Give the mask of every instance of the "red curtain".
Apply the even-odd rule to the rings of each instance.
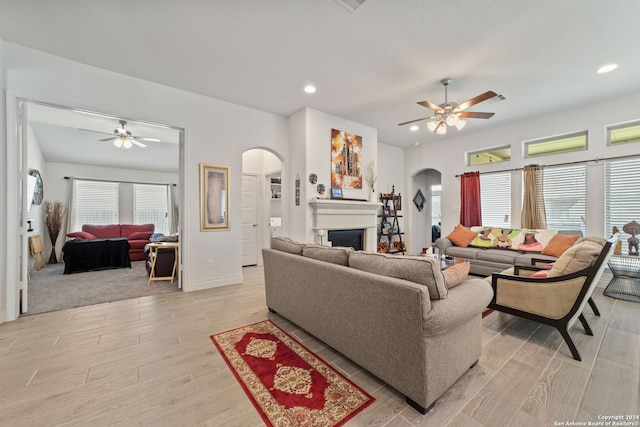
[[[460,224],[467,227],[476,226],[481,226],[482,224],[481,202],[480,195],[480,172],[468,172],[461,175],[461,193]]]

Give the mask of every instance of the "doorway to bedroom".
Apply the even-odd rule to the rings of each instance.
[[[55,259],[59,262],[50,262],[36,270],[31,254],[26,254],[25,279],[20,295],[22,314],[30,315],[50,311],[146,296],[180,290],[180,273],[172,280],[148,282],[149,269],[144,248],[149,241],[158,237],[179,240],[182,163],[184,136],[182,129],[162,124],[30,101],[22,101],[26,106],[28,131],[24,142],[28,171],[37,170],[42,177],[44,190],[41,204],[28,206],[25,219],[30,225],[23,239],[39,234],[45,245],[45,259]],[[92,238],[124,239],[130,248],[127,252],[131,267],[113,264],[106,269],[86,267],[72,274],[65,274],[63,246],[71,239]],[[57,202],[62,205],[63,218],[57,238],[50,236],[51,207]],[[81,236],[84,224],[117,229],[115,235]],[[143,233],[129,233],[140,224],[153,224],[153,231],[146,227]]]

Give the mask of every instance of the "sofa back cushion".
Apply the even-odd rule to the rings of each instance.
[[[588,267],[594,263],[601,252],[606,241],[605,239],[594,237],[588,237],[579,240],[571,247],[564,252],[554,263],[547,277],[553,277],[570,274],[581,270]]]
[[[120,224],[100,225],[94,225],[86,224],[82,226],[82,231],[92,234],[96,238],[120,238]]]
[[[302,254],[303,256],[323,261],[345,266],[349,266],[349,254],[355,250],[349,247],[331,247],[319,245],[305,245]]]
[[[139,240],[148,240],[150,236],[154,232],[155,228],[154,224],[136,224],[138,225],[130,224],[120,224],[120,237],[124,237],[129,238],[133,233],[140,232],[148,232],[148,236],[144,239]]]
[[[272,249],[298,255],[302,255],[305,245],[294,241],[287,237],[273,237],[271,240],[271,247]]]
[[[445,298],[448,292],[445,284],[444,277],[440,269],[440,264],[438,260],[430,257],[419,257],[399,256],[358,251],[354,251],[349,254],[349,266],[361,270],[373,273],[406,280],[426,286],[431,300],[436,300]]]

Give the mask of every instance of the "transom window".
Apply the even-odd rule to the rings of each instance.
[[[524,153],[526,158],[554,154],[576,151],[585,150],[587,149],[587,131],[574,133],[528,141],[524,142]]]
[[[505,146],[503,146],[480,150],[481,151],[466,152],[468,166],[472,166],[484,164],[495,163],[511,160],[511,148],[509,144]]]
[[[607,145],[613,145],[635,142],[640,142],[640,121],[634,121],[636,122],[614,125],[607,128]]]

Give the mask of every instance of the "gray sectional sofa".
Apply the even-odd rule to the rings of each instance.
[[[492,298],[493,292],[487,281],[469,276],[460,284],[448,290],[445,285],[439,262],[433,258],[393,256],[355,251],[349,248],[335,248],[297,243],[287,238],[273,238],[270,249],[263,249],[266,301],[270,310],[288,319],[384,381],[404,395],[408,403],[423,413],[480,358],[482,346],[482,313]]]
[[[455,246],[447,237],[441,237],[436,239],[435,243],[440,253],[445,255],[464,259],[470,262],[471,266],[470,273],[476,275],[485,277],[497,272],[501,272],[515,266],[530,266],[533,258],[544,260],[549,262],[553,262],[558,258],[533,252],[525,252],[509,249],[486,248],[474,247],[470,246],[464,247]],[[557,234],[570,235],[576,235],[582,237],[582,232],[579,230],[560,230]]]

